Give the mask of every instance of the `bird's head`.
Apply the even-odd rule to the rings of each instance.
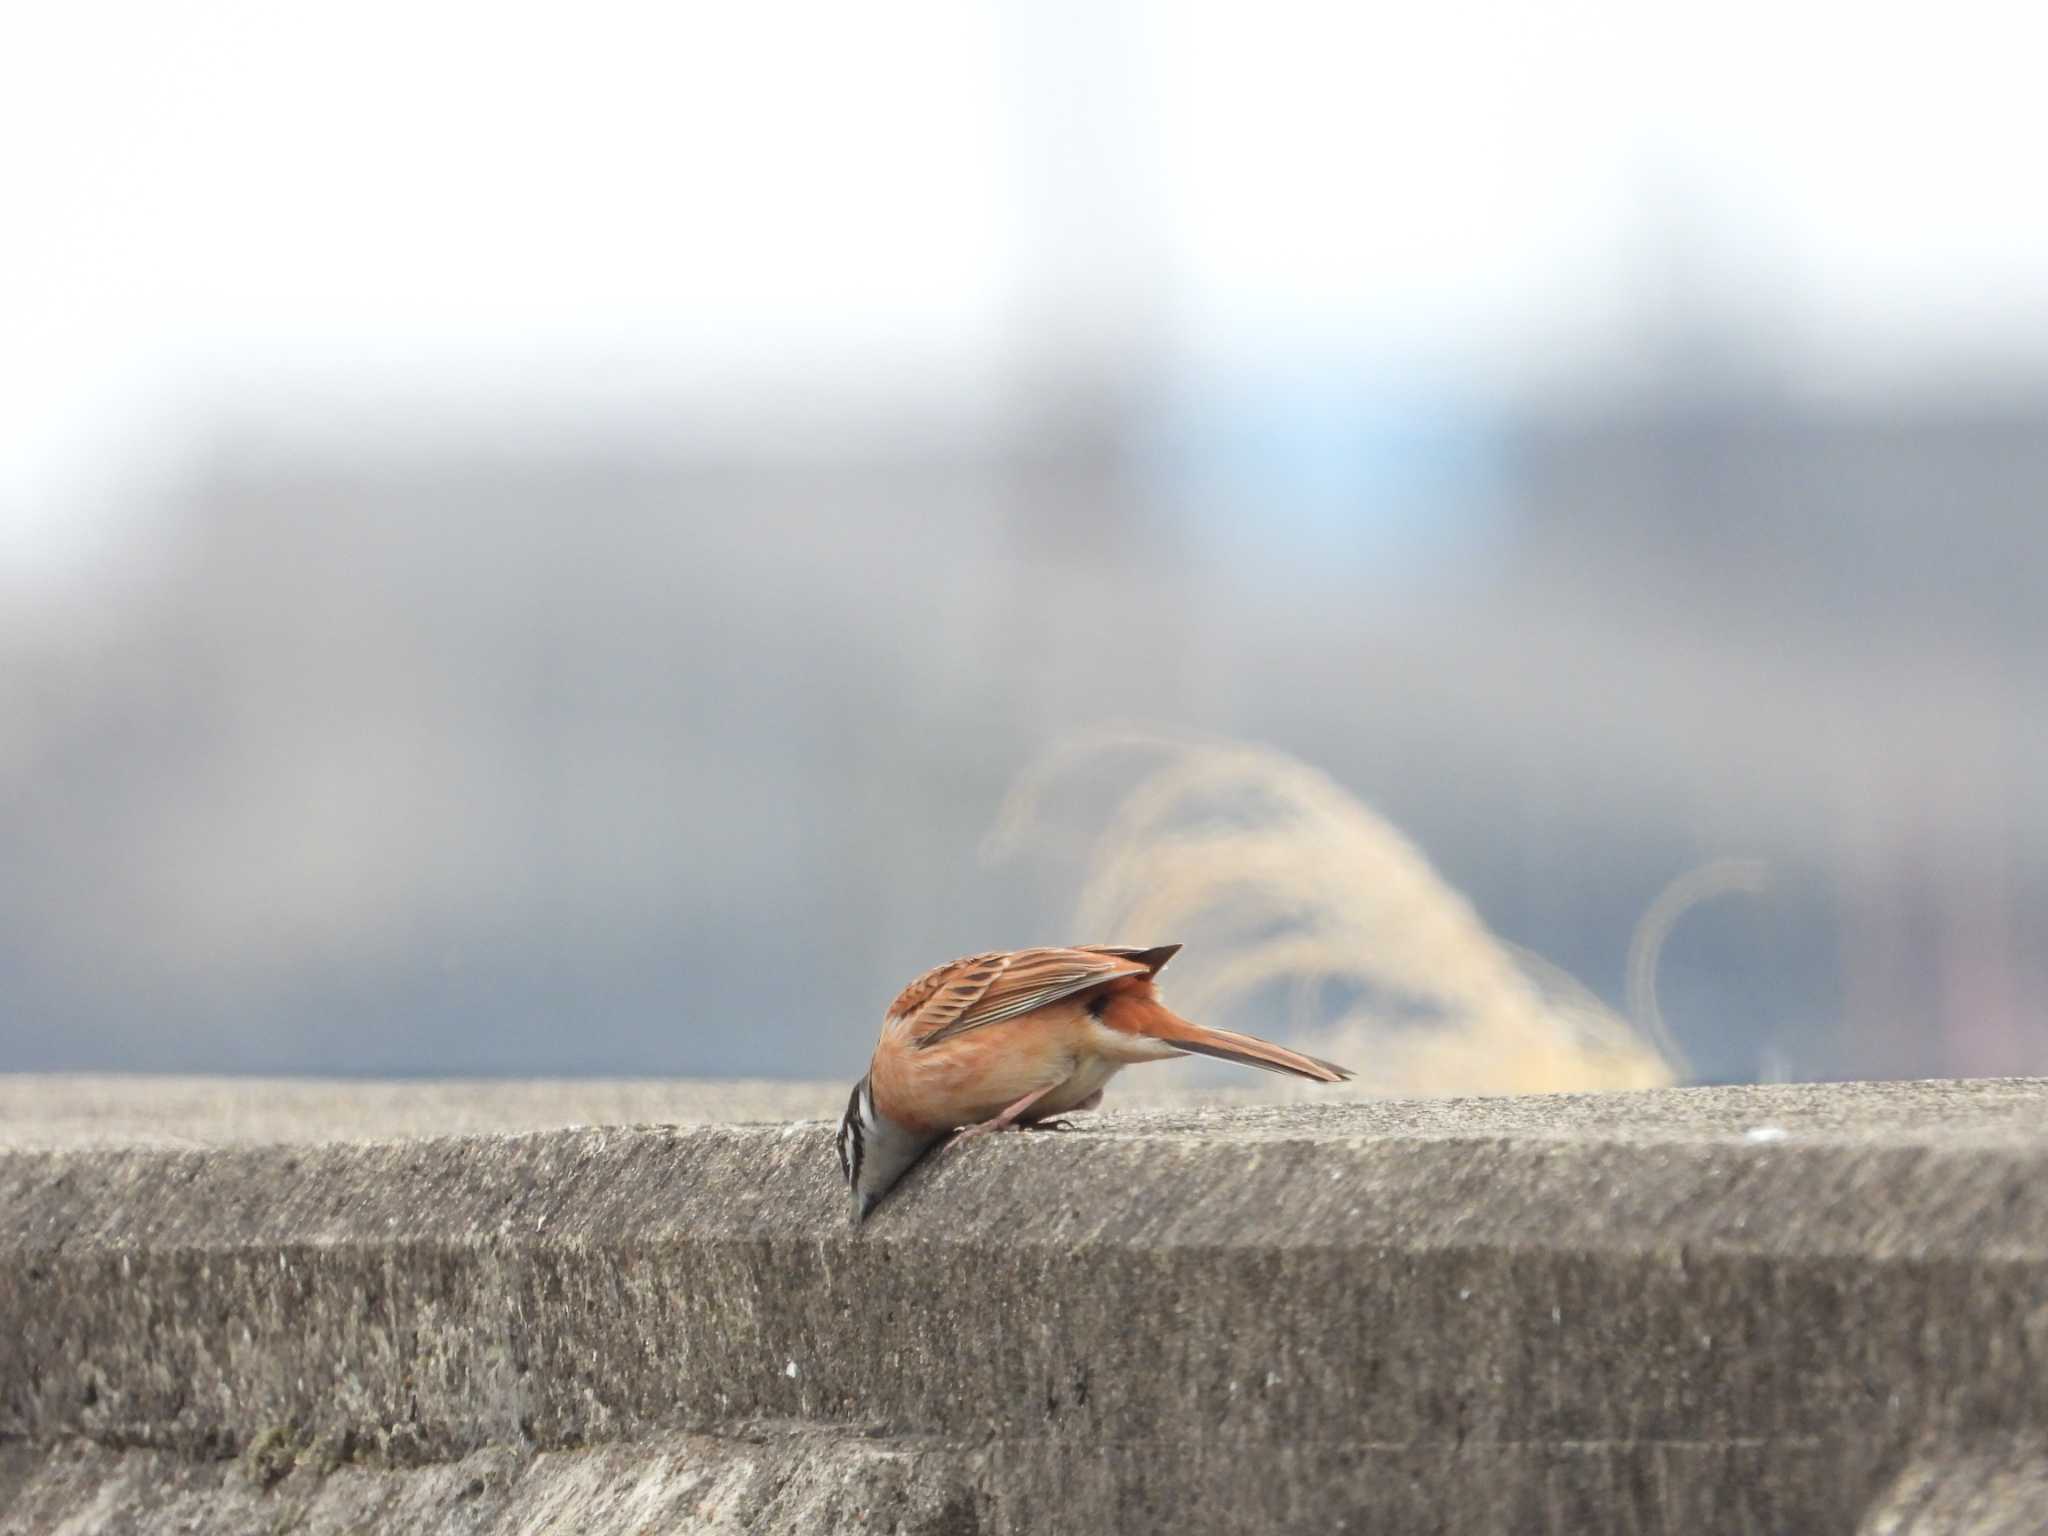
[[[857,1226],[938,1138],[906,1129],[876,1109],[870,1080],[865,1077],[853,1089],[837,1135],[837,1149],[841,1168],[853,1194],[851,1221]]]

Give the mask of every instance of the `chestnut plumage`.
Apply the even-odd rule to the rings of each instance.
[[[1107,1080],[1126,1065],[1196,1053],[1327,1083],[1351,1077],[1347,1069],[1252,1036],[1195,1025],[1173,1013],[1161,1000],[1155,978],[1180,945],[1143,949],[1107,946],[1026,949],[969,956],[935,968],[910,983],[889,1008],[869,1070],[851,1094],[837,1141],[842,1169],[853,1191],[856,1224],[932,1145],[957,1130],[963,1136],[1033,1124],[1098,1105]]]

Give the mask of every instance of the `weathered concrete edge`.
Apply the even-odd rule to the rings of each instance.
[[[489,1381],[501,1408],[451,1438],[462,1449],[553,1425],[542,1443],[579,1443],[615,1428],[606,1397],[636,1397],[631,1423],[699,1425],[734,1416],[857,1421],[861,1402],[915,1356],[915,1392],[895,1394],[879,1417],[897,1428],[937,1430],[988,1417],[991,1360],[970,1361],[927,1335],[956,1325],[1004,1338],[1043,1310],[1071,1329],[1112,1328],[1078,1354],[1133,1352],[1133,1368],[1185,1353],[1191,1330],[1224,1361],[1249,1338],[1290,1357],[1332,1344],[1384,1355],[1386,1341],[1357,1334],[1356,1305],[1368,1300],[1429,1348],[1458,1355],[1491,1329],[1583,1343],[1585,1328],[1654,1299],[1710,1317],[1714,1286],[1847,1286],[1931,1305],[1931,1291],[2040,1345],[2027,1317],[1991,1314],[2048,1276],[2048,1158],[2008,1150],[1535,1146],[1510,1141],[1287,1139],[1128,1134],[983,1143],[922,1173],[862,1232],[849,1231],[822,1128],[603,1131],[351,1147],[239,1149],[204,1153],[31,1154],[0,1158],[0,1313],[25,1321],[0,1347],[11,1377],[43,1384],[0,1408],[0,1433],[76,1430],[146,1443],[238,1442],[277,1420],[278,1374],[351,1377],[388,1424],[412,1354],[428,1352],[447,1370],[450,1407]],[[600,1344],[636,1352],[648,1340],[692,1373],[693,1390],[621,1383]],[[172,1392],[125,1393],[95,1370],[88,1339],[158,1370],[187,1355]],[[555,1421],[528,1410],[585,1377],[592,1411]],[[523,1385],[541,1354],[553,1360],[546,1388]],[[1728,1319],[1755,1346],[1773,1327]],[[222,1389],[212,1410],[193,1396],[210,1379]],[[267,1402],[262,1418],[237,1422],[240,1405]],[[1247,1358],[1254,1381],[1277,1373]]]
[[[1491,1468],[1495,1494],[1556,1492],[1567,1450],[1605,1486],[1675,1488],[1747,1454],[1781,1509],[1872,1492],[1921,1449],[2040,1434],[2045,1406],[2043,1156],[2034,1146],[1564,1142],[1495,1135],[1355,1136],[1335,1110],[1230,1134],[1116,1122],[1097,1135],[987,1142],[922,1173],[870,1231],[848,1232],[823,1127],[651,1129],[343,1147],[0,1157],[0,1319],[0,1433],[252,1459],[285,1444],[336,1465],[457,1461],[485,1450],[647,1445],[692,1428],[732,1441],[763,1421],[790,1421],[855,1445],[871,1430],[937,1468],[1102,1454],[1128,1478],[1098,1491],[1112,1503],[1149,1479],[1286,1455],[1335,1493],[1354,1464]]]
[[[52,1150],[133,1146],[163,1150],[227,1145],[373,1141],[634,1125],[776,1123],[836,1118],[845,1103],[846,1082],[672,1079],[610,1080],[330,1080],[0,1073],[0,1147]],[[1575,1140],[1880,1140],[1891,1146],[2039,1142],[2048,1080],[2023,1078],[1869,1083],[1775,1084],[1457,1099],[1388,1100],[1260,1076],[1211,1087],[1191,1087],[1170,1065],[1118,1079],[1105,1127],[1125,1125],[1132,1111],[1202,1111],[1186,1128],[1241,1137],[1254,1131],[1261,1116],[1216,1112],[1288,1105],[1338,1106],[1348,1132],[1378,1138],[1451,1134]],[[1299,1117],[1285,1110],[1276,1119],[1288,1135],[1301,1134]],[[1171,1126],[1174,1116],[1153,1113],[1141,1123],[1154,1130]]]
[[[1966,1258],[1975,1264],[2048,1261],[2048,1090],[2042,1094],[2042,1133],[2029,1141],[1659,1140],[1444,1130],[1421,1136],[1375,1129],[1369,1105],[1108,1117],[1080,1135],[1002,1137],[933,1152],[860,1230],[850,1230],[828,1124],[631,1126],[374,1142],[0,1152],[0,1252],[87,1247],[128,1250],[406,1244],[420,1242],[799,1239],[860,1250],[898,1242],[1153,1248],[1494,1247],[1839,1255],[1871,1260]]]
[[[1513,1533],[1605,1530],[1858,1532],[1860,1536],[1967,1530],[1975,1536],[2035,1536],[2048,1503],[2048,1458],[2036,1447],[2000,1443],[1911,1460],[1895,1475],[1866,1468],[1870,1447],[1833,1444],[1397,1446],[1236,1451],[1223,1447],[1190,1459],[1184,1446],[1092,1446],[1048,1440],[974,1445],[865,1439],[768,1424],[721,1436],[671,1434],[556,1452],[493,1446],[442,1464],[331,1463],[275,1440],[235,1461],[201,1461],[149,1449],[114,1450],[85,1442],[42,1448],[0,1442],[0,1532],[23,1536],[89,1522],[98,1529],[162,1529],[203,1513],[205,1530],[430,1533],[460,1528],[477,1536],[526,1536],[537,1528],[595,1532],[891,1530],[903,1536],[967,1536],[986,1531],[1294,1530],[1319,1533],[1351,1523],[1379,1531]],[[1865,1485],[1877,1489],[1859,1521],[1847,1500]]]

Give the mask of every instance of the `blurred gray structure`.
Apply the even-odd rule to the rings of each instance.
[[[1075,788],[1066,841],[995,869],[974,853],[1006,786],[1046,748],[1110,720],[1264,741],[1318,766],[1409,831],[1492,926],[1621,1002],[1631,929],[1674,877],[1728,855],[1765,861],[1770,890],[1690,912],[1663,950],[1663,1011],[1707,1078],[2048,1069],[2048,392],[2034,198],[2032,48],[2019,26],[1726,7],[1707,24],[1599,4],[1574,15],[1051,5],[610,15],[567,28],[451,0],[326,29],[213,5],[111,28],[47,7],[0,75],[0,162],[27,190],[1,283],[0,413],[0,1069],[852,1075],[900,981],[953,953],[1070,935],[1070,897],[1113,776]],[[100,551],[75,580],[8,562],[11,517],[37,542]],[[1833,67],[1849,32],[1869,67]]]
[[[2048,1063],[2041,936],[2048,931],[2048,711],[2035,664],[2048,650],[2048,409],[1817,409],[1755,394],[1488,422],[1485,506],[1450,553],[1408,543],[1383,459],[1339,520],[1271,505],[1193,516],[1143,393],[1090,394],[1086,379],[1063,385],[1010,436],[904,421],[845,445],[702,440],[685,401],[663,424],[620,437],[410,441],[381,429],[225,428],[125,600],[66,627],[1,618],[0,1057],[8,1066],[347,1072],[720,1072],[850,1076],[896,983],[937,958],[994,944],[1061,939],[1080,844],[991,869],[974,852],[1006,784],[1041,751],[1079,728],[1129,718],[1268,741],[1318,765],[1408,829],[1496,927],[1616,998],[1631,925],[1667,879],[1724,852],[1764,858],[1775,874],[1766,898],[1702,909],[1666,951],[1666,1013],[1708,1076],[2016,1070]],[[1079,790],[1077,831],[1114,783]]]

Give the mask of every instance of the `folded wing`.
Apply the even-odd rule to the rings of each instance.
[[[917,1048],[928,1048],[971,1030],[1009,1019],[1123,977],[1147,976],[1165,962],[1156,951],[1119,951],[1073,948],[1038,948],[971,956],[929,972],[906,988],[890,1009],[890,1026],[904,1033]]]

